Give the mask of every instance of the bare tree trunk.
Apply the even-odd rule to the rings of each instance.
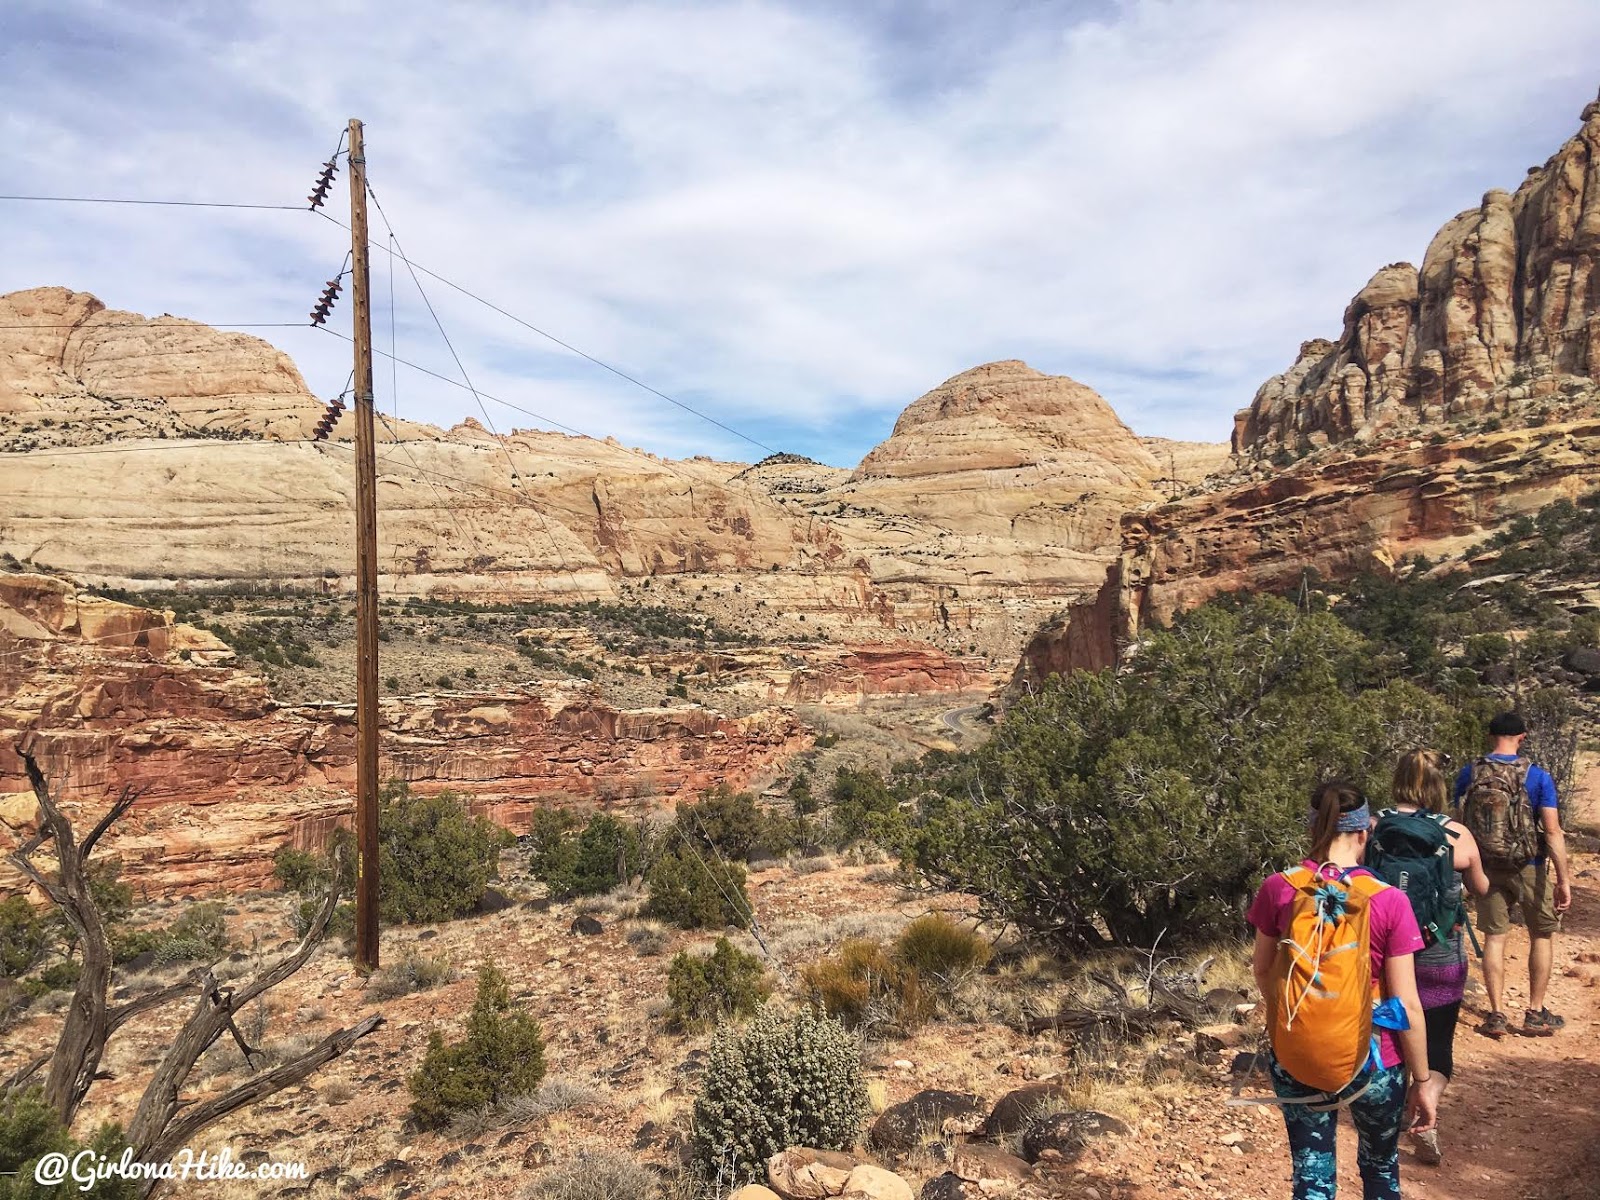
[[[77,935],[83,966],[55,1051],[25,1064],[5,1085],[7,1091],[23,1086],[48,1062],[45,1098],[69,1127],[92,1083],[110,1035],[132,1018],[199,990],[194,1008],[154,1072],[128,1128],[128,1143],[139,1162],[162,1163],[206,1128],[230,1114],[302,1080],[383,1024],[377,1013],[332,1034],[306,1053],[202,1103],[182,1101],[180,1094],[199,1057],[225,1032],[233,1033],[252,1068],[254,1049],[245,1043],[233,1018],[249,1003],[297,972],[311,958],[338,904],[340,863],[335,860],[331,888],[297,948],[238,988],[223,988],[209,968],[193,972],[178,982],[136,998],[112,1010],[108,1005],[112,967],[111,945],[88,883],[87,859],[101,836],[133,804],[136,795],[127,789],[80,845],[50,792],[41,769],[26,748],[18,747],[42,814],[40,829],[8,859],[58,906]],[[54,841],[58,869],[53,874],[39,869],[30,858],[46,841]],[[159,1181],[150,1180],[141,1194],[148,1196]]]
[[[78,847],[70,823],[60,810],[33,755],[18,748],[43,818],[38,832],[9,857],[9,861],[54,902],[76,934],[83,963],[44,1087],[44,1098],[67,1125],[71,1123],[97,1071],[110,1030],[107,1009],[113,958],[102,920],[93,901],[85,863],[100,835],[133,804],[136,795],[126,788],[108,813]],[[53,841],[57,865],[54,879],[38,869],[29,857],[46,841]]]

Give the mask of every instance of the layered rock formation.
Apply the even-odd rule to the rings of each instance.
[[[1097,582],[1116,548],[1118,516],[1128,507],[1153,503],[1220,462],[1222,449],[1167,442],[1147,449],[1089,388],[1006,362],[964,373],[913,404],[889,438],[853,473],[781,455],[753,467],[701,458],[670,461],[606,441],[525,430],[498,439],[470,419],[450,431],[392,421],[381,428],[379,527],[385,595],[460,596],[481,600],[616,599],[624,582],[692,575],[715,592],[739,585],[766,625],[809,636],[818,628],[893,641],[912,635],[957,644],[965,607],[980,603],[989,618],[958,643],[1009,656],[1048,609]],[[321,408],[287,358],[260,340],[176,320],[110,312],[86,294],[46,287],[0,299],[0,333],[0,475],[10,502],[0,516],[0,552],[87,580],[126,588],[247,581],[344,591],[353,572],[352,476],[347,417],[328,444],[304,442]]]
[[[1124,550],[1097,594],[1039,630],[1025,647],[1014,681],[1023,684],[1075,669],[1099,669],[1113,664],[1145,624],[1162,622],[1221,593],[1290,592],[1309,570],[1322,580],[1345,580],[1363,570],[1387,568],[1419,552],[1432,557],[1459,553],[1496,526],[1562,498],[1574,500],[1600,487],[1600,418],[1465,437],[1434,444],[1414,440],[1368,456],[1335,456],[1331,461],[1303,464],[1266,481],[1214,492],[1124,518]]]
[[[281,844],[315,845],[351,813],[356,725],[352,705],[278,706],[260,679],[219,661],[232,653],[206,633],[174,624],[167,615],[108,601],[84,601],[60,580],[34,575],[0,575],[0,817],[13,836],[32,821],[35,807],[14,748],[26,738],[79,823],[92,822],[125,786],[138,790],[140,799],[106,844],[126,865],[128,879],[153,892],[203,892],[262,884],[270,876],[272,854]],[[809,744],[807,731],[787,713],[772,710],[736,720],[698,706],[625,711],[598,701],[584,689],[528,684],[482,693],[454,693],[382,700],[381,771],[427,790],[451,788],[471,796],[473,807],[513,830],[525,829],[537,806],[605,801],[643,809],[724,781],[738,788]]]
[[[1478,208],[1463,212],[1438,231],[1419,268],[1396,263],[1379,270],[1347,307],[1339,340],[1305,342],[1292,368],[1262,385],[1249,408],[1237,414],[1233,445],[1241,453],[1314,447],[1353,438],[1368,439],[1385,430],[1466,418],[1591,386],[1600,368],[1600,100],[1584,108],[1582,129],[1512,194],[1491,189]]]

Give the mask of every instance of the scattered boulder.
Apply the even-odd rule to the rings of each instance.
[[[752,1183],[738,1189],[732,1193],[730,1200],[781,1200],[777,1193],[762,1185]]]
[[[591,914],[581,914],[573,920],[570,926],[570,932],[578,935],[591,936],[600,934],[604,928],[601,922]]]
[[[984,1100],[976,1095],[927,1088],[902,1102],[886,1109],[873,1124],[869,1139],[872,1146],[895,1153],[909,1153],[924,1142],[928,1135],[971,1133],[980,1128],[984,1120]]]
[[[966,1182],[953,1173],[947,1172],[929,1179],[925,1184],[920,1194],[920,1200],[971,1200],[972,1194]]]
[[[1035,1163],[1048,1152],[1065,1159],[1076,1158],[1091,1141],[1104,1135],[1124,1135],[1130,1131],[1123,1122],[1106,1114],[1090,1110],[1068,1110],[1043,1116],[1030,1123],[1023,1132],[1021,1147],[1026,1162]]]
[[[490,914],[505,911],[513,907],[513,902],[500,890],[491,887],[485,889],[477,904],[475,911],[479,914]]]
[[[1046,1106],[1059,1106],[1067,1100],[1067,1091],[1062,1085],[1045,1083],[1026,1086],[1007,1093],[997,1101],[982,1127],[983,1134],[987,1139],[996,1140],[1021,1132]]]
[[[858,1160],[848,1153],[800,1147],[791,1147],[769,1158],[766,1165],[768,1185],[786,1200],[827,1200],[842,1193],[852,1172],[859,1164]]]
[[[1238,1049],[1248,1041],[1253,1040],[1253,1036],[1241,1025],[1229,1023],[1206,1026],[1195,1031],[1194,1040],[1194,1047],[1197,1054],[1218,1053],[1224,1050]]]
[[[854,1168],[847,1179],[841,1196],[842,1200],[915,1200],[913,1191],[909,1183],[900,1176],[884,1168],[869,1164],[861,1164]]]
[[[1235,989],[1218,987],[1211,989],[1204,994],[1203,1001],[1206,1008],[1219,1015],[1233,1011],[1238,1004],[1245,1002],[1248,998],[1244,992]]]
[[[1600,676],[1600,649],[1585,647],[1574,647],[1565,654],[1562,664],[1567,670],[1583,676]]]
[[[973,1143],[957,1146],[954,1150],[950,1173],[978,1187],[984,1193],[1015,1188],[1034,1179],[1032,1169],[1028,1162],[997,1146],[985,1143]]]

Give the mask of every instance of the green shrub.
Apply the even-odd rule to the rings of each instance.
[[[38,912],[23,895],[12,895],[0,902],[0,977],[17,978],[32,970],[41,963],[60,937],[60,921],[51,913]]]
[[[745,888],[745,869],[741,866],[683,848],[676,848],[659,855],[647,874],[650,896],[647,908],[649,914],[684,928],[717,928],[730,925],[740,928],[749,928],[752,910]]]
[[[448,791],[429,797],[412,796],[404,784],[392,783],[384,789],[380,810],[380,916],[388,924],[427,923],[453,919],[474,911],[492,879],[497,878],[499,851],[515,842],[510,833],[484,817],[470,815],[463,799]]]
[[[831,834],[835,844],[842,847],[865,840],[898,852],[909,834],[910,823],[898,800],[877,772],[869,768],[858,769],[840,768],[829,788]]]
[[[34,1180],[34,1166],[44,1154],[61,1153],[71,1158],[86,1147],[111,1160],[120,1156],[125,1142],[119,1125],[102,1124],[88,1143],[79,1143],[62,1124],[56,1112],[43,1101],[41,1088],[36,1087],[0,1093],[0,1200],[66,1200],[70,1197],[90,1196],[102,1200],[129,1200],[138,1194],[138,1181],[126,1181],[118,1177],[98,1180],[87,1190],[70,1177],[54,1187],[41,1186]]]
[[[746,862],[758,854],[777,858],[793,848],[795,840],[794,822],[781,814],[762,808],[750,792],[736,792],[722,784],[705,793],[697,803],[679,806],[676,821],[681,835],[705,852],[713,852],[726,859]]]
[[[930,914],[911,922],[896,939],[893,952],[896,959],[913,969],[926,980],[938,982],[944,986],[986,966],[992,957],[992,947],[980,936],[944,914]]]
[[[806,965],[800,974],[803,993],[812,1005],[851,1028],[892,1024],[909,1033],[933,1017],[937,1001],[916,969],[896,958],[881,942],[869,939],[848,939],[832,954]]]
[[[737,949],[725,937],[718,939],[710,956],[684,951],[675,956],[668,968],[667,996],[669,1003],[668,1019],[673,1025],[684,1026],[751,1015],[771,995],[772,987],[765,977],[765,965],[758,956]]]
[[[229,945],[223,906],[215,901],[192,904],[157,938],[154,948],[157,962],[163,964],[199,961],[214,961],[226,953]]]
[[[1298,860],[1304,849],[1306,803],[1315,784],[1336,774],[1354,780],[1381,801],[1398,751],[1425,744],[1459,757],[1481,743],[1481,715],[1473,705],[1446,700],[1400,679],[1373,686],[1371,645],[1328,612],[1308,611],[1273,597],[1208,603],[1148,636],[1124,671],[1058,677],[1015,705],[992,740],[971,753],[929,760],[918,783],[920,821],[910,849],[914,863],[930,880],[983,895],[989,911],[1071,952],[1109,943],[1144,946],[1232,930],[1264,874]]]
[[[868,1109],[858,1044],[838,1022],[806,1009],[786,1017],[767,1005],[745,1027],[725,1026],[714,1037],[693,1116],[693,1154],[701,1173],[724,1184],[759,1178],[768,1157],[793,1145],[844,1151],[855,1144]]]
[[[429,797],[412,796],[406,783],[394,779],[385,785],[379,797],[379,864],[380,918],[386,924],[428,923],[452,919],[473,912],[491,880],[497,877],[499,851],[515,842],[511,834],[486,818],[469,814],[464,800],[448,790]],[[274,857],[274,875],[285,887],[303,897],[292,920],[298,936],[304,934],[333,881],[335,856],[340,862],[338,889],[343,896],[354,892],[357,853],[354,836],[344,828],[334,830],[327,854],[312,854],[289,847],[279,848]],[[332,934],[353,932],[353,908],[340,904],[328,929]]]
[[[561,899],[602,894],[629,880],[643,869],[643,842],[638,831],[608,813],[594,815],[581,832],[573,836],[569,816],[565,821],[553,814],[542,821],[536,820],[534,847],[530,856],[530,874],[546,883],[551,898]]]
[[[532,878],[549,884],[553,880],[569,879],[574,873],[576,862],[576,843],[574,835],[580,824],[575,815],[563,809],[545,807],[534,812],[528,837],[529,847],[528,869]]]
[[[431,1031],[428,1048],[420,1068],[408,1079],[412,1095],[411,1116],[424,1128],[442,1128],[456,1114],[474,1110],[499,1108],[506,1100],[534,1091],[545,1075],[544,1044],[539,1024],[531,1015],[512,1006],[506,977],[490,962],[485,962],[478,972],[477,997],[468,1018],[466,1037],[448,1045],[438,1030]]]

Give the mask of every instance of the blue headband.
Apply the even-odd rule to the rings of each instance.
[[[1371,821],[1370,810],[1364,801],[1360,807],[1340,815],[1336,824],[1336,831],[1340,833],[1349,833],[1363,831],[1369,829]],[[1308,825],[1314,825],[1318,815],[1317,809],[1313,808],[1308,815]]]

